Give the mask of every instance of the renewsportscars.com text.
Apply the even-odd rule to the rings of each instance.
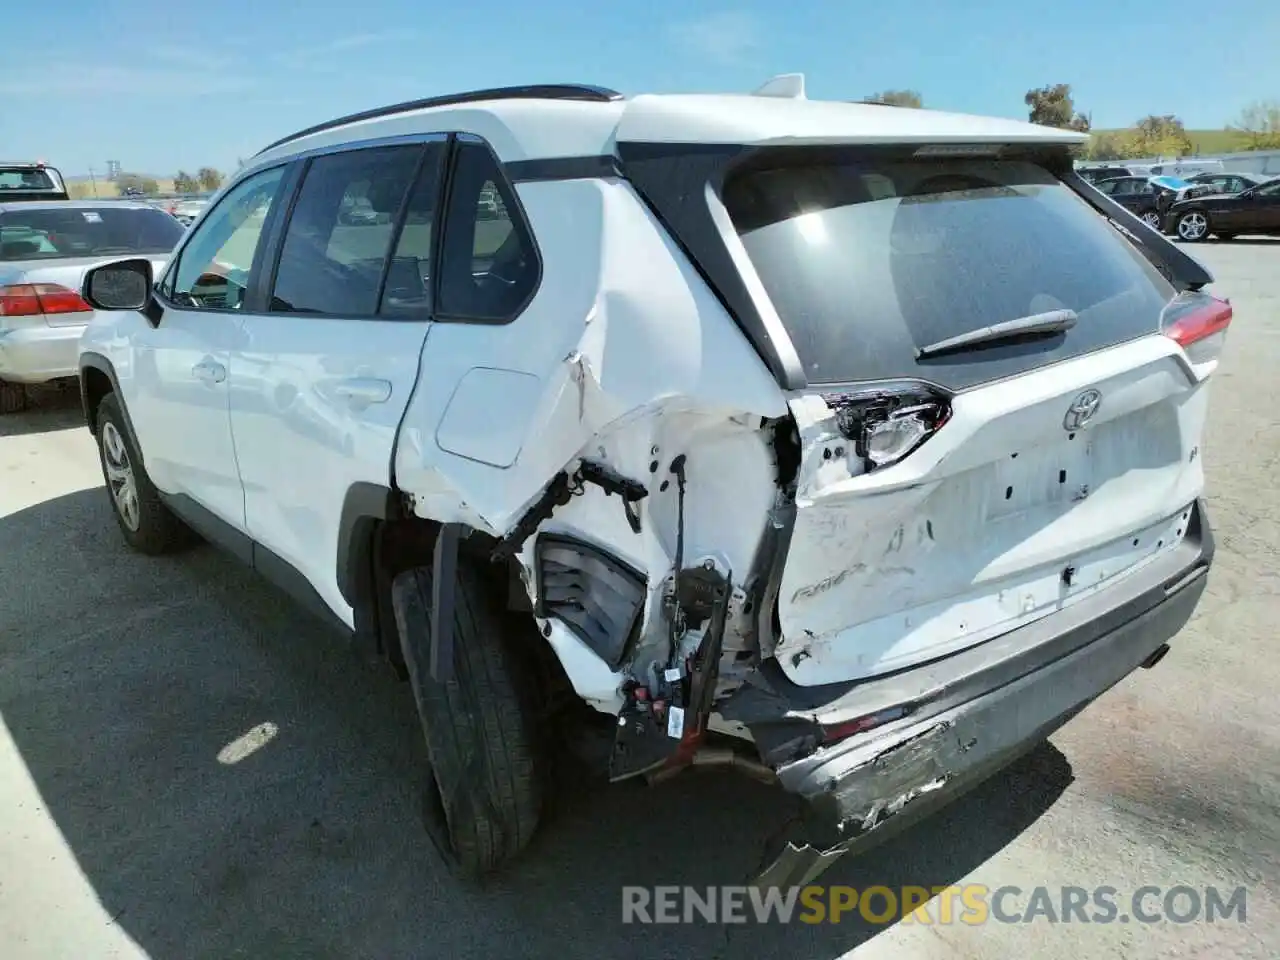
[[[659,924],[704,923],[837,923],[858,920],[873,924],[909,923],[979,925],[991,922],[1014,924],[1102,923],[1177,924],[1246,921],[1246,888],[1144,886],[1125,893],[1114,887],[992,887],[971,884],[948,886],[865,887],[814,885],[784,890],[737,886],[699,888],[672,886],[622,888],[622,918],[624,923]]]

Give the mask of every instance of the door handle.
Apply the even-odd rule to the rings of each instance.
[[[226,367],[221,364],[211,360],[204,360],[194,366],[191,371],[196,378],[210,384],[221,383],[226,379]]]
[[[392,383],[386,380],[374,378],[354,378],[338,382],[334,388],[336,394],[350,401],[357,401],[361,403],[379,403],[386,402],[392,394]]]

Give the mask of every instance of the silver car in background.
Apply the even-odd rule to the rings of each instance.
[[[0,415],[21,411],[27,404],[26,385],[77,377],[78,338],[95,313],[80,295],[84,272],[105,260],[132,254],[148,257],[158,273],[185,229],[173,216],[142,202],[112,200],[108,201],[78,201],[0,202]]]

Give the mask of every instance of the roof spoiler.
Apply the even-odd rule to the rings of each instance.
[[[1179,290],[1198,290],[1214,281],[1214,277],[1204,266],[1173,243],[1159,231],[1148,226],[1137,216],[1092,185],[1072,167],[1057,171],[1059,178],[1099,213],[1111,221],[1134,242],[1140,251],[1167,280]]]

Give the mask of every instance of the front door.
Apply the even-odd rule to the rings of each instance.
[[[225,196],[181,248],[159,284],[150,311],[153,324],[135,340],[133,382],[140,398],[125,397],[149,475],[160,491],[188,496],[220,519],[243,531],[245,527],[244,501],[232,440],[228,398],[231,357],[242,335],[242,312],[263,233],[263,224],[279,192],[284,168],[274,168],[248,178]]]
[[[359,148],[310,158],[280,244],[274,282],[262,311],[243,316],[243,337],[232,355],[231,426],[244,487],[247,532],[272,557],[255,555],[258,565],[282,560],[304,576],[328,607],[351,625],[351,611],[336,583],[339,525],[347,495],[358,483],[390,486],[392,457],[399,423],[417,379],[421,349],[428,332],[435,208],[446,145],[444,138],[421,143]]]

